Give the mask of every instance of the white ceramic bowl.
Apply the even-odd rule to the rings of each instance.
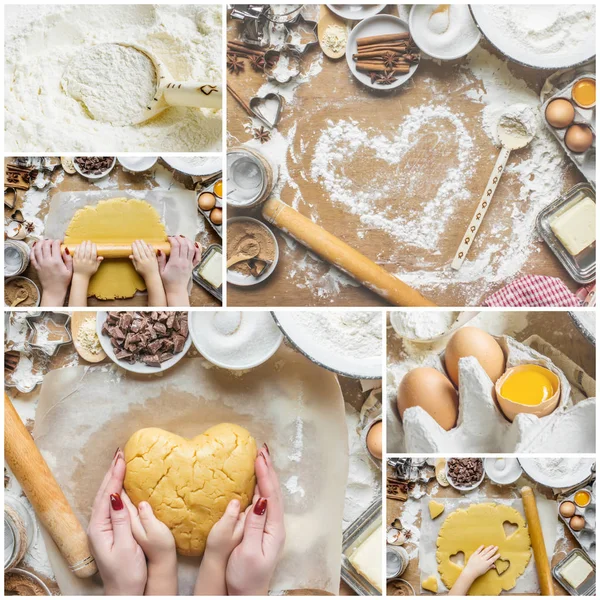
[[[445,470],[446,478],[450,485],[455,489],[462,492],[470,491],[475,489],[480,486],[484,479],[486,474],[485,469],[486,468],[482,469],[482,475],[480,480],[469,486],[464,487],[458,485],[454,483],[448,473],[448,464],[450,459],[455,457],[451,457],[446,461]]]
[[[358,21],[377,14],[381,12],[386,6],[386,4],[327,4],[326,6],[335,14],[340,17],[349,20]]]
[[[203,176],[216,173],[223,169],[223,162],[221,156],[201,156],[202,160],[195,164],[186,161],[184,156],[171,155],[161,156],[163,161],[173,168],[179,171],[190,175]]]
[[[82,171],[75,161],[77,157],[73,157],[73,167],[78,174],[87,179],[92,180],[98,180],[102,178],[107,176],[113,169],[116,163],[116,157],[113,157],[111,166],[102,173],[97,175],[93,174],[87,174]]]
[[[505,458],[505,460],[510,461],[504,477],[499,477],[494,469],[494,463],[499,459],[496,457],[488,457],[484,459],[484,465],[485,473],[491,481],[497,485],[510,485],[519,479],[522,475],[523,471],[517,459],[510,457]]]
[[[126,361],[117,359],[112,345],[108,336],[102,334],[102,327],[106,319],[108,311],[97,311],[96,324],[97,334],[102,348],[110,359],[116,364],[128,371],[136,373],[147,374],[154,374],[166,371],[180,361],[187,353],[192,343],[192,336],[188,334],[182,352],[176,354],[170,359],[164,362],[158,367],[151,367],[142,362],[137,362],[132,364]],[[190,323],[189,312],[188,314],[188,324]],[[121,312],[129,312],[127,311],[118,311]]]
[[[117,156],[118,161],[125,170],[135,173],[140,173],[146,171],[154,166],[158,160],[158,156],[150,156],[138,157],[126,155]]]
[[[211,351],[207,347],[201,334],[201,326],[197,327],[198,321],[202,315],[212,311],[193,311],[190,316],[190,335],[195,347],[201,355],[214,365],[229,370],[245,370],[257,367],[271,358],[279,348],[283,339],[283,333],[279,333],[272,345],[264,346],[264,351],[259,358],[243,363],[229,364],[211,355]]]

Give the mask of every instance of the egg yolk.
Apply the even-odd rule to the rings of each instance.
[[[216,182],[213,190],[216,196],[220,198],[222,197],[223,185],[222,180],[220,180]]]
[[[575,502],[578,506],[585,506],[589,503],[590,497],[588,493],[584,491],[580,491],[575,494],[574,498]]]
[[[524,405],[533,406],[540,404],[551,397],[554,393],[554,389],[552,383],[549,378],[542,373],[535,371],[518,371],[509,376],[503,384],[500,391],[503,397],[513,402]]]
[[[572,87],[572,97],[579,105],[584,107],[593,105],[596,100],[596,84],[594,80],[590,79],[581,79]]]

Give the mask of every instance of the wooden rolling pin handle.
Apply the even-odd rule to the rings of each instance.
[[[132,244],[113,244],[101,243],[97,245],[97,254],[102,257],[111,259],[122,258],[128,258],[132,253]],[[151,243],[151,245],[157,253],[159,249],[164,254],[169,256],[171,247],[169,242],[159,242],[157,243]],[[74,244],[70,243],[61,245],[61,252],[64,252],[68,248],[70,254],[73,255],[79,244]]]
[[[550,564],[547,554],[544,538],[534,493],[531,487],[525,486],[521,488],[521,494],[530,537],[538,577],[542,596],[553,596],[554,594]]]
[[[36,445],[6,394],[5,395],[5,461],[17,479],[35,511],[39,520],[49,533],[73,573],[80,578],[90,577],[97,572],[97,567],[89,548],[86,533],[74,514],[68,502]]]
[[[357,251],[280,200],[272,197],[263,204],[262,214],[265,220],[287,233],[321,257],[341,270],[355,278],[359,282],[391,303],[398,306],[435,306],[435,304],[425,298],[418,292]]]

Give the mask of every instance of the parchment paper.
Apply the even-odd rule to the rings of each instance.
[[[88,205],[95,206],[98,202],[114,198],[133,198],[145,200],[157,210],[164,224],[168,235],[184,235],[190,239],[194,240],[196,236],[197,210],[195,193],[190,190],[178,189],[174,190],[91,190],[68,192],[60,192],[54,195],[51,200],[45,225],[45,237],[62,240],[67,228],[75,213],[80,209]]]
[[[94,496],[117,447],[123,447],[131,434],[143,427],[161,427],[185,437],[193,437],[219,422],[233,422],[247,428],[255,437],[259,446],[266,440],[274,459],[284,495],[287,540],[285,550],[271,586],[272,590],[314,589],[336,594],[339,590],[343,507],[348,468],[348,441],[343,399],[337,378],[283,345],[273,358],[265,364],[242,375],[210,366],[204,359],[186,357],[161,376],[142,376],[126,372],[115,366],[65,368],[52,371],[45,377],[36,414],[34,438],[81,522],[87,526]],[[103,593],[99,581],[81,581],[70,575],[53,544],[48,544],[49,556],[63,595]],[[180,593],[191,593],[200,560],[179,558]]]
[[[439,593],[447,591],[439,576],[436,554],[439,531],[445,520],[452,512],[459,508],[466,508],[475,503],[488,503],[505,504],[511,506],[524,516],[523,502],[520,498],[503,499],[499,498],[481,499],[457,498],[435,498],[436,502],[444,504],[445,509],[441,516],[433,520],[429,516],[428,504],[431,498],[425,495],[421,500],[421,515],[422,515],[419,546],[420,581],[434,574],[438,579]],[[537,494],[536,499],[547,553],[550,560],[553,555],[556,542],[558,505],[556,501],[547,499]],[[515,587],[505,594],[516,595],[541,593],[532,552],[531,558],[524,572],[518,579]]]

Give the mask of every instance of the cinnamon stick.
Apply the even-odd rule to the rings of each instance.
[[[381,72],[385,72],[397,74],[404,74],[409,73],[410,65],[406,64],[397,65],[392,68],[386,67],[383,63],[363,62],[357,62],[356,65],[357,70],[361,71],[381,73]]]
[[[357,60],[375,57],[382,57],[386,54],[392,54],[396,56],[401,57],[407,54],[403,51],[397,51],[386,49],[382,51],[373,51],[361,53],[361,52],[353,55],[353,59]]]
[[[230,85],[231,84],[227,83],[227,88],[230,93],[236,100],[244,110],[249,116],[254,117],[255,115],[251,110],[249,106]]]
[[[372,44],[384,42],[397,42],[403,40],[407,40],[410,38],[410,34],[407,32],[399,33],[366,37],[357,39],[357,45],[360,47]]]
[[[239,43],[231,41],[227,43],[228,51],[232,52],[234,51],[239,53],[243,53],[247,55],[253,55],[264,56],[265,51],[263,51],[251,48]]]

